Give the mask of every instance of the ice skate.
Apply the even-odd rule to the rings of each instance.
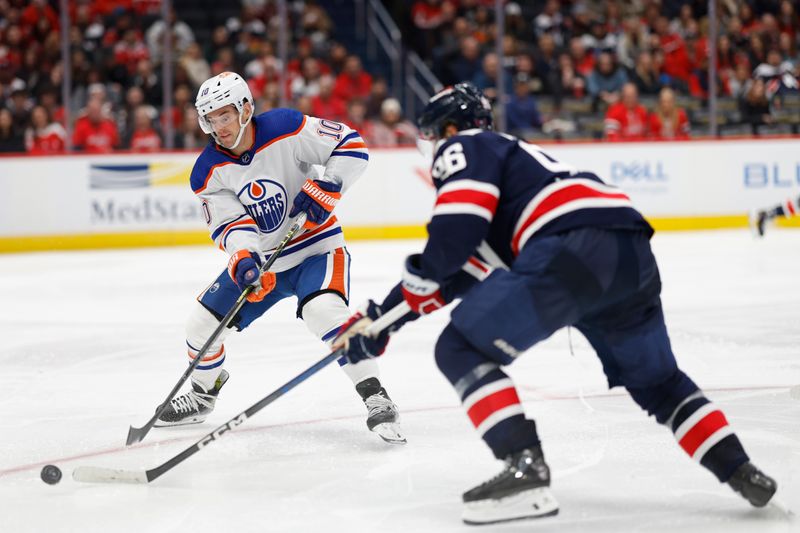
[[[479,525],[556,515],[558,511],[558,504],[549,489],[550,481],[549,468],[544,460],[541,448],[538,446],[518,452],[506,458],[506,466],[497,476],[463,494],[464,504],[462,518],[466,524]]]
[[[377,378],[369,378],[356,385],[356,389],[364,402],[368,410],[367,426],[369,430],[375,432],[385,441],[392,444],[403,444],[407,442],[401,431],[399,423],[399,413],[397,407],[391,400]]]
[[[765,231],[766,223],[771,219],[766,211],[760,209],[754,210],[749,212],[749,225],[755,237],[763,237]]]
[[[155,427],[163,427],[202,423],[213,410],[220,390],[228,380],[229,374],[226,370],[222,370],[211,390],[205,391],[197,382],[192,382],[192,389],[186,393],[173,399],[155,423]]]
[[[750,462],[746,462],[737,469],[728,481],[728,483],[734,491],[739,493],[755,507],[764,507],[771,499],[777,489],[777,485],[774,480],[762,472]]]

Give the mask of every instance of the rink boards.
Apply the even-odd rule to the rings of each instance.
[[[2,157],[0,181],[0,252],[77,248],[195,244],[210,243],[200,207],[187,183],[197,152],[170,152],[146,154],[84,155],[37,157]],[[608,182],[624,189],[658,230],[703,229],[746,226],[748,209],[773,204],[800,193],[800,139],[764,139],[758,140],[698,141],[683,142],[550,144],[542,147],[555,158],[583,169],[592,170]],[[435,198],[427,163],[415,148],[371,149],[368,171],[344,197],[337,210],[349,239],[422,237]]]

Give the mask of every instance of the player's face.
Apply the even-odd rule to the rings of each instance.
[[[233,143],[237,136],[240,128],[239,119],[239,114],[234,106],[230,105],[220,109],[213,111],[206,116],[206,118],[220,142],[225,146],[229,146]]]

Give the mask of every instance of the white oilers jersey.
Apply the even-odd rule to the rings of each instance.
[[[313,117],[288,109],[276,109],[254,117],[255,141],[250,149],[238,157],[211,141],[196,162],[191,175],[191,186],[202,202],[202,208],[212,238],[217,246],[230,255],[242,249],[259,252],[267,258],[285,235],[292,222],[288,217],[293,201],[307,178],[318,179],[341,185],[343,194],[366,169],[368,158],[366,145],[358,133],[343,124]],[[289,243],[271,269],[277,272],[284,271],[299,264],[307,257],[322,254],[345,245],[342,230],[335,216],[331,216],[325,223],[316,229],[304,232]],[[313,165],[322,165],[326,169],[320,179]]]

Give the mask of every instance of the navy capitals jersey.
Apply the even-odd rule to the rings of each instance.
[[[471,256],[476,253],[492,267],[511,266],[524,245],[535,239],[582,227],[642,230],[652,234],[653,230],[620,189],[606,184],[596,175],[557,161],[537,147],[509,135],[476,129],[462,131],[457,135],[437,143],[431,174],[437,191],[437,199],[428,228],[429,238],[422,256],[423,276],[441,283],[475,260]]]

